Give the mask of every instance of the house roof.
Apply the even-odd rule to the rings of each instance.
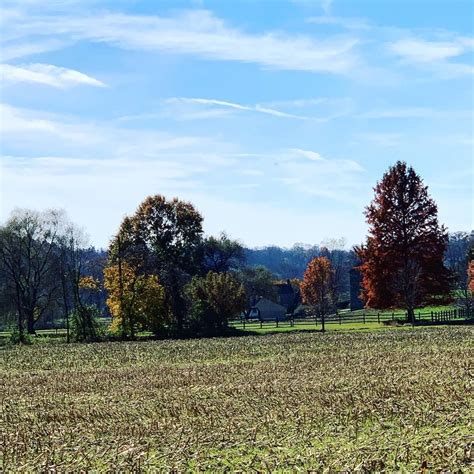
[[[260,310],[269,310],[282,311],[286,312],[286,308],[284,306],[262,297],[258,301],[254,306],[254,308],[258,308]]]

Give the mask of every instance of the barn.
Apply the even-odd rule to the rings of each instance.
[[[258,301],[252,308],[250,312],[250,318],[254,318],[259,319],[263,321],[282,321],[286,319],[286,314],[287,310],[284,306],[262,297]]]

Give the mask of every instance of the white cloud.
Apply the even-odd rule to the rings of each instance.
[[[309,150],[295,148],[288,150],[292,153],[306,158],[313,161],[321,161],[324,159],[323,158],[319,153]]]
[[[1,57],[2,61],[7,61],[32,55],[39,54],[61,49],[68,44],[63,41],[53,39],[51,40],[44,40],[32,42],[28,41],[29,42],[6,42],[1,45]]]
[[[348,98],[337,99],[327,98],[302,99],[270,102],[257,104],[244,104],[218,99],[200,98],[172,97],[163,100],[161,108],[153,112],[121,116],[117,120],[122,122],[171,118],[175,120],[193,120],[222,118],[240,112],[250,112],[290,119],[324,122],[348,115],[354,110],[353,100]],[[290,112],[290,109],[311,108],[311,114],[302,114]],[[280,110],[283,108],[288,110]]]
[[[445,42],[429,41],[417,38],[411,39],[401,39],[389,45],[389,49],[394,53],[406,60],[411,62],[422,63],[427,63],[435,61],[443,60],[455,57],[465,53],[468,49],[463,42]]]
[[[361,18],[344,17],[338,16],[325,15],[321,16],[309,17],[306,21],[309,23],[320,25],[329,25],[336,26],[344,28],[351,30],[369,30],[371,26],[367,19]]]
[[[474,52],[474,39],[458,36],[449,35],[449,38],[441,40],[428,40],[421,38],[402,38],[392,42],[387,45],[389,51],[399,57],[404,63],[424,68],[435,74],[439,77],[449,79],[455,77],[474,74],[474,67],[469,63],[459,61],[459,62],[450,61],[456,58],[460,59],[465,55]],[[444,36],[448,36],[445,32]]]
[[[38,207],[58,206],[58,202],[65,202],[72,218],[91,232],[94,243],[104,245],[119,223],[124,213],[130,213],[146,195],[157,192],[192,200],[211,223],[210,230],[234,229],[235,216],[227,210],[232,219],[223,219],[216,210],[238,190],[243,201],[264,186],[270,195],[283,193],[282,187],[310,196],[317,196],[347,203],[354,185],[353,181],[360,167],[349,160],[332,160],[321,157],[317,152],[302,149],[276,150],[267,154],[246,152],[233,145],[204,137],[177,136],[151,130],[136,130],[98,122],[90,123],[71,117],[6,106],[1,109],[2,122],[7,126],[2,130],[5,156],[2,161],[2,214],[4,218],[15,206]],[[258,239],[251,239],[246,232],[240,234],[252,244],[257,244],[269,236],[267,228]],[[245,221],[242,212],[249,205],[243,202],[234,205],[239,208],[240,227]],[[100,189],[100,200],[96,194]]]
[[[341,74],[349,74],[352,69],[359,65],[359,59],[354,49],[358,43],[357,38],[337,37],[318,39],[312,37],[271,32],[255,34],[246,32],[229,26],[210,12],[203,10],[196,10],[182,13],[173,17],[128,15],[124,14],[100,14],[92,16],[69,17],[64,15],[52,16],[28,17],[22,20],[18,19],[9,27],[9,31],[14,30],[22,32],[27,36],[40,35],[70,41],[86,40],[94,42],[107,43],[124,49],[168,52],[176,54],[191,54],[207,59],[254,63],[269,68]]]
[[[253,105],[246,105],[222,100],[201,98],[170,98],[164,102],[168,104],[176,104],[180,105],[185,104],[205,106],[210,107],[227,108],[242,111],[256,112],[277,117],[294,119],[307,120],[309,117],[291,114],[271,108],[265,107],[259,104]]]
[[[285,111],[297,109],[305,109],[305,116],[319,122],[325,122],[350,115],[355,111],[355,103],[353,99],[348,97],[337,98],[321,97],[319,98],[315,98],[297,99],[274,101],[264,104],[270,107]]]
[[[353,160],[345,159],[336,159],[323,157],[320,153],[310,150],[303,149],[297,148],[291,148],[286,151],[290,154],[284,156],[287,158],[282,161],[293,161],[293,158],[298,158],[302,157],[307,159],[311,161],[325,164],[328,168],[333,169],[332,166],[336,166],[334,167],[346,171],[362,171],[363,169],[360,164]]]
[[[76,85],[86,85],[98,87],[103,87],[107,86],[103,82],[85,74],[75,70],[48,64],[32,64],[16,66],[5,64],[0,64],[0,75],[4,83],[9,83],[28,82],[41,84],[59,88],[65,88]]]
[[[2,144],[4,150],[9,149],[8,153],[20,154],[33,152],[37,154],[79,156],[92,156],[99,159],[111,157],[118,158],[125,157],[152,158],[160,158],[167,153],[189,153],[195,158],[197,154],[204,154],[210,151],[209,157],[231,151],[224,142],[204,136],[195,136],[172,134],[158,130],[144,130],[119,127],[112,123],[80,120],[73,117],[14,107],[4,104],[0,108],[0,117],[2,124]]]
[[[310,150],[290,149],[287,156],[281,160],[279,168],[280,173],[277,179],[286,186],[291,188],[297,192],[312,196],[316,196],[353,205],[357,204],[358,198],[363,200],[366,193],[364,187],[360,181],[360,173],[364,170],[356,161],[348,159],[330,159],[322,157],[319,153]],[[306,158],[303,162],[300,158]]]

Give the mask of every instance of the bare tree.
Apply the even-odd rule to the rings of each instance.
[[[321,255],[329,259],[332,268],[331,281],[331,291],[335,303],[339,302],[340,297],[344,290],[348,285],[348,277],[350,268],[349,255],[344,249],[346,245],[346,241],[343,237],[338,239],[328,239],[321,243]]]
[[[57,259],[56,251],[64,216],[63,212],[55,210],[40,212],[24,209],[19,209],[14,211],[4,226],[0,227],[0,256],[8,282],[15,296],[15,303],[17,314],[20,340],[24,340],[25,322],[27,333],[35,334],[35,324],[52,304],[54,299],[59,293],[59,283],[55,274]]]
[[[83,306],[81,295],[81,281],[84,271],[85,260],[84,249],[88,240],[83,230],[68,220],[64,219],[58,241],[59,271],[61,286],[63,313],[66,326],[67,342],[70,342],[70,315],[71,311]]]

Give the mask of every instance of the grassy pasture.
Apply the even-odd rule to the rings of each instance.
[[[0,356],[0,471],[69,470],[242,470],[322,470],[415,471],[423,467],[433,470],[469,471],[473,466],[473,384],[474,327],[454,327],[365,332],[300,333],[177,341],[151,341],[90,344],[55,344],[1,348]]]

